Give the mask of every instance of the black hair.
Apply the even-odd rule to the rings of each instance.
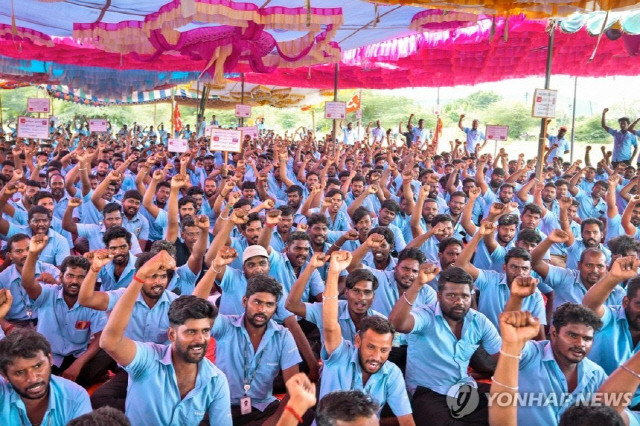
[[[368,281],[372,282],[372,288],[375,292],[379,286],[379,282],[376,276],[368,269],[356,269],[348,274],[345,285],[347,289],[352,289],[358,282],[363,281]]]
[[[439,253],[444,253],[445,250],[451,245],[457,245],[461,247],[461,248],[465,248],[463,242],[453,237],[450,237],[440,241],[439,246]]]
[[[541,207],[535,204],[531,203],[525,205],[522,211],[522,214],[528,212],[531,214],[537,214],[541,216],[542,216],[542,211]]]
[[[317,213],[314,213],[309,216],[307,220],[307,224],[309,228],[316,224],[323,224],[327,226],[328,228],[329,224],[329,220],[325,215]]]
[[[199,186],[193,186],[189,188],[188,187],[186,194],[187,196],[200,195],[204,195],[204,190]]]
[[[191,196],[185,196],[181,198],[178,203],[179,208],[184,206],[189,203],[192,203],[194,207],[194,209],[197,203],[195,199]]]
[[[144,252],[139,255],[138,256],[134,265],[136,269],[140,268],[158,253],[146,252]]]
[[[82,256],[71,255],[66,257],[63,261],[60,266],[60,271],[61,275],[64,275],[67,269],[75,267],[81,268],[85,270],[85,272],[89,270],[91,263],[85,258]]]
[[[139,191],[134,189],[132,190],[128,190],[124,193],[123,200],[123,201],[127,199],[133,199],[142,202],[143,198],[143,197],[139,192]]]
[[[170,183],[166,181],[162,181],[158,183],[156,187],[156,193],[160,188],[165,187],[170,189],[171,187]]]
[[[41,206],[35,205],[37,206],[33,206],[29,209],[28,216],[28,220],[31,221],[34,215],[37,214],[45,214],[48,218],[50,221],[52,217],[52,214],[48,209],[43,206]]]
[[[504,259],[504,265],[508,265],[509,261],[514,258],[521,259],[525,261],[531,261],[531,255],[527,250],[520,247],[514,247],[507,252]]]
[[[357,174],[352,178],[351,183],[358,182],[366,183],[365,182],[365,178],[364,176],[360,174]]]
[[[362,207],[359,207],[353,212],[352,217],[353,223],[356,224],[365,217],[367,216],[371,216],[371,212],[365,207],[361,206]]]
[[[398,256],[397,265],[399,265],[403,260],[408,259],[417,260],[421,264],[426,261],[426,257],[424,253],[420,249],[413,247],[409,248],[406,248],[400,252]]]
[[[640,243],[633,238],[627,235],[620,235],[609,240],[607,245],[610,250],[612,255],[628,256],[626,254],[632,251],[640,252]]]
[[[111,203],[106,204],[103,209],[103,218],[107,214],[112,213],[118,211],[122,216],[122,209],[121,205],[115,202],[111,202]]]
[[[503,226],[518,225],[519,221],[519,217],[513,214],[506,214],[501,216],[500,216],[498,220],[498,226]]]
[[[166,240],[157,240],[152,243],[150,250],[151,253],[156,254],[163,250],[167,251],[171,256],[175,258],[177,253],[176,247],[174,243]]]
[[[343,202],[345,198],[345,197],[344,193],[339,189],[330,189],[326,194],[326,198],[332,198],[334,195],[339,194],[341,195]]]
[[[400,212],[400,205],[395,200],[391,199],[385,199],[381,204],[381,209],[384,208],[397,214]]]
[[[463,197],[466,201],[467,197],[467,194],[462,191],[456,191],[451,194],[450,199],[451,199],[454,197]]]
[[[593,328],[594,332],[598,331],[602,326],[603,324],[600,318],[590,309],[580,304],[566,302],[559,306],[555,311],[553,315],[552,324],[558,333],[563,326],[570,324],[583,324],[589,327]]]
[[[284,191],[287,194],[295,192],[300,196],[304,195],[303,194],[303,189],[301,186],[297,185],[292,185]]]
[[[392,250],[395,246],[395,236],[392,230],[387,227],[383,226],[379,226],[370,230],[368,235],[377,234],[382,235],[385,239],[386,243],[387,242],[390,246]]]
[[[581,226],[581,234],[584,230],[585,226],[594,224],[598,226],[601,233],[602,231],[603,233],[603,226],[604,226],[602,221],[596,218],[591,217],[582,221]]]
[[[47,358],[51,353],[51,345],[43,335],[32,329],[28,328],[17,328],[12,332],[0,341],[0,371],[6,374],[8,366],[13,364],[15,358],[24,358],[28,359],[36,357],[41,350]]]
[[[115,408],[108,406],[104,406],[76,418],[68,422],[66,426],[131,426],[131,423],[123,412]]]
[[[371,397],[358,390],[350,391],[334,391],[327,394],[320,400],[317,407],[316,422],[317,426],[336,426],[337,421],[350,422],[364,418],[370,418],[376,415],[380,407],[373,401]]]
[[[131,246],[131,233],[122,226],[114,226],[108,229],[107,229],[103,236],[104,245],[108,248],[109,242],[114,239],[120,238],[124,238],[129,246]]]
[[[294,231],[296,232],[291,232],[288,237],[287,240],[286,245],[290,245],[295,241],[309,241],[310,243],[310,239],[307,233],[302,231]]]
[[[447,222],[451,222],[453,224],[454,221],[450,215],[446,214],[436,214],[431,221],[431,226],[434,227],[439,223]]]
[[[393,335],[395,333],[395,329],[392,323],[388,319],[378,315],[370,315],[362,319],[360,324],[359,335],[362,337],[366,331],[370,329],[379,334],[389,334]]]
[[[260,214],[253,212],[255,213],[251,213],[246,217],[248,218],[247,222],[241,225],[240,227],[243,232],[249,224],[256,221],[260,221],[262,225],[262,221],[259,215]]]
[[[218,313],[216,308],[207,300],[193,295],[182,295],[173,301],[170,306],[168,312],[169,322],[171,326],[177,326],[185,324],[187,320],[208,318],[214,321]]]
[[[577,404],[569,406],[562,414],[558,426],[573,426],[577,425],[584,426],[625,426],[625,423],[621,415],[611,406],[590,404]]]
[[[246,198],[241,198],[232,206],[235,210],[236,209],[246,206],[251,206],[251,201]]]
[[[245,181],[242,183],[241,190],[254,190],[256,189],[256,185],[255,182],[247,181]]]
[[[38,205],[38,202],[42,199],[49,198],[53,199],[53,196],[51,192],[47,191],[38,191],[33,197],[33,205]]]
[[[7,252],[11,252],[13,243],[14,243],[25,240],[30,240],[29,236],[23,233],[17,233],[19,234],[15,234],[8,239],[7,242],[7,246],[6,250]]]
[[[440,272],[438,280],[438,291],[442,291],[444,287],[447,282],[457,284],[465,284],[469,286],[470,291],[473,291],[473,280],[472,276],[463,269],[456,266],[452,266],[447,268]]]
[[[529,243],[539,244],[542,240],[542,238],[539,233],[532,229],[524,229],[519,232],[517,236],[517,241],[523,241]]]
[[[627,297],[630,299],[634,299],[637,293],[640,288],[640,276],[637,276],[628,281],[626,291],[627,289]]]
[[[606,256],[603,251],[598,248],[589,248],[585,250],[581,253],[581,255],[579,261],[581,263],[583,262],[585,257],[589,255],[595,255],[604,256],[606,260]]]
[[[277,208],[281,213],[281,216],[294,216],[295,212],[293,208],[291,206],[287,205],[283,205]]]
[[[263,292],[269,293],[275,296],[278,302],[283,295],[283,286],[275,279],[265,274],[256,274],[247,280],[247,284],[245,296],[248,300],[253,294]]]

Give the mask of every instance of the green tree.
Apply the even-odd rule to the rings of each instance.
[[[590,143],[595,143],[602,144],[611,142],[611,137],[601,126],[601,115],[596,115],[585,119],[576,124],[575,132],[574,134],[575,140]]]
[[[526,132],[537,125],[539,123],[538,119],[532,118],[530,109],[521,102],[500,101],[491,105],[482,115],[483,121],[488,124],[505,125],[509,125],[509,138],[514,139],[518,139]]]

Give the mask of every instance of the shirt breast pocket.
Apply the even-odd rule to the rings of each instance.
[[[88,328],[84,329],[80,329],[74,328],[72,332],[70,334],[70,339],[69,339],[72,343],[79,344],[88,343],[88,342],[90,335],[90,329]]]
[[[168,329],[161,329],[160,331],[159,329],[156,338],[156,343],[160,344],[164,344],[165,343],[168,341],[168,335],[167,333]]]
[[[468,361],[476,351],[480,344],[475,344],[470,342],[462,341],[457,344],[455,358],[464,361]]]

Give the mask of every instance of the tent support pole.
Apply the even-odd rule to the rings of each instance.
[[[536,170],[536,178],[542,182],[542,178],[544,166],[544,150],[545,146],[548,120],[547,118],[541,118],[541,126],[538,147],[538,160]],[[549,35],[546,66],[545,81],[545,89],[549,89],[550,83],[554,41],[554,37],[556,24],[556,20],[550,20],[549,25]]]
[[[241,104],[244,104],[245,84],[245,77],[244,73],[241,73]],[[244,126],[244,118],[242,117],[239,118],[240,127]]]
[[[573,163],[574,159],[574,150],[575,122],[576,110],[577,84],[578,78],[576,75],[574,78],[574,86],[573,109],[572,114],[571,137],[571,143],[570,162]]]
[[[335,103],[338,99],[338,89],[339,67],[339,63],[338,61],[335,65],[334,70],[334,101]],[[336,141],[337,125],[336,119],[333,120],[332,135],[332,141],[335,145]]]

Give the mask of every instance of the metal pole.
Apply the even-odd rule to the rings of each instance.
[[[574,80],[574,86],[573,109],[572,114],[571,137],[571,143],[570,162],[573,163],[574,155],[574,137],[575,123],[576,109],[576,105],[577,85],[578,77],[576,76]]]
[[[541,180],[542,178],[542,173],[544,166],[544,151],[546,138],[547,122],[548,118],[541,118],[541,125],[538,149],[538,160],[536,173],[536,177]],[[549,89],[550,83],[551,72],[555,30],[556,22],[555,20],[550,20],[550,25],[546,65],[545,84],[545,89]]]
[[[440,89],[438,86],[437,91],[437,100],[436,105],[440,105]]]
[[[244,73],[241,73],[241,104],[244,104],[245,82],[245,77]],[[240,127],[244,126],[244,118],[241,117],[239,120]]]
[[[338,98],[338,86],[339,66],[339,62],[335,64],[334,71],[334,102],[336,102]],[[336,119],[333,120],[332,135],[332,139],[333,143],[336,143],[336,139],[337,125]]]

